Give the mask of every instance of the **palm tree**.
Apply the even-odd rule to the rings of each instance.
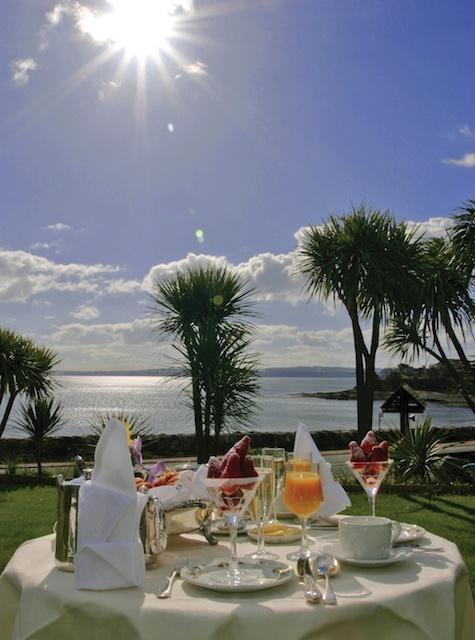
[[[338,217],[332,216],[322,227],[311,227],[304,232],[298,251],[299,259],[297,272],[305,278],[304,290],[308,294],[324,300],[332,299],[342,303],[350,316],[355,348],[358,430],[360,436],[372,427],[372,412],[375,382],[375,360],[380,338],[380,329],[398,309],[400,302],[415,286],[414,270],[418,252],[419,239],[402,224],[397,224],[389,211],[383,212],[360,205],[349,214]],[[364,331],[367,324],[370,331],[369,345],[365,342]]]
[[[17,396],[23,395],[31,399],[35,399],[51,391],[53,384],[52,374],[59,361],[57,355],[50,349],[36,344],[29,338],[24,337],[13,331],[6,329],[0,329],[0,404],[5,398],[7,400],[2,418],[0,422],[0,438],[3,434]]]
[[[453,215],[454,225],[449,231],[449,235],[454,249],[454,257],[457,262],[458,267],[462,270],[469,279],[472,278],[472,284],[475,277],[475,200],[468,200],[462,206],[459,212]]]
[[[248,354],[253,329],[248,319],[255,316],[252,298],[253,290],[235,273],[224,267],[211,266],[190,268],[156,284],[151,295],[153,303],[152,310],[158,317],[157,329],[161,334],[174,336],[174,346],[178,353],[183,375],[190,379],[190,396],[194,417],[198,461],[203,462],[209,458],[211,437],[214,432],[216,443],[222,430],[235,424],[245,422],[250,418],[258,385],[257,364],[255,356]]]
[[[16,430],[32,440],[35,451],[35,455],[38,469],[38,474],[42,475],[42,452],[45,439],[52,436],[62,428],[63,424],[62,408],[59,402],[55,404],[54,398],[44,396],[32,400],[26,405],[22,407],[20,416],[16,423]]]
[[[475,368],[466,355],[462,344],[467,331],[471,331],[472,324],[475,318],[475,303],[470,294],[470,272],[461,267],[459,251],[450,239],[434,238],[421,244],[417,272],[418,287],[415,295],[406,296],[405,312],[394,318],[391,326],[385,338],[385,345],[392,353],[406,357],[411,361],[424,352],[443,364],[454,381],[471,409],[475,412]],[[458,356],[458,366],[451,360],[441,339],[441,333],[445,333],[448,342],[455,350]]]

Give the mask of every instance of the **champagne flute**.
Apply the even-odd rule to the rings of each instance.
[[[356,461],[347,461],[346,463],[366,493],[370,504],[371,514],[374,518],[376,514],[376,497],[382,482],[393,463],[393,460],[385,461],[364,462]]]
[[[309,459],[295,458],[286,463],[286,472],[283,496],[283,501],[288,510],[300,518],[302,522],[302,533],[301,546],[297,551],[287,555],[288,560],[295,560],[309,558],[313,555],[309,547],[309,541],[307,537],[307,521],[309,517],[319,509],[323,501],[323,494],[318,464]]]
[[[277,512],[277,502],[283,490],[285,478],[285,462],[286,456],[285,449],[281,448],[262,448],[262,456],[272,456],[272,464],[274,476],[274,496],[272,508],[272,516],[269,521],[269,523],[278,523]]]
[[[268,524],[272,509],[275,492],[275,483],[273,465],[273,460],[272,456],[256,455],[253,459],[256,470],[262,478],[261,482],[257,488],[249,505],[249,511],[253,520],[256,524],[258,533],[257,550],[247,556],[254,560],[265,560],[278,558],[278,555],[270,552],[265,548],[265,526]]]

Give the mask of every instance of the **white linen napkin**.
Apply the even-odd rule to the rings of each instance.
[[[313,439],[306,425],[299,423],[294,443],[294,457],[306,457],[310,453],[313,461],[319,463],[324,500],[319,510],[315,515],[319,517],[326,518],[338,512],[351,505],[351,501],[343,488],[334,478],[331,469],[331,464],[325,461]]]
[[[76,587],[80,589],[105,590],[139,586],[145,580],[145,567],[143,547],[139,537],[139,529],[141,514],[147,500],[146,496],[136,492],[133,471],[126,432],[123,423],[111,418],[100,437],[95,452],[95,464],[91,479],[82,485],[79,492],[78,517],[78,545],[75,561],[75,575]]]

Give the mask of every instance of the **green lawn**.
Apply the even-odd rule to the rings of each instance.
[[[385,495],[381,494],[377,500],[377,513],[399,521],[417,524],[436,534],[451,540],[457,544],[469,570],[472,593],[475,593],[475,495],[461,496],[450,495],[434,497]],[[56,517],[56,487],[23,488],[0,488],[0,572],[2,570],[17,547],[25,540],[51,533]],[[363,493],[351,493],[351,499],[353,504],[349,512],[355,514],[368,514],[368,503]]]

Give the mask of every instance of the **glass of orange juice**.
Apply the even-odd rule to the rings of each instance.
[[[309,541],[307,537],[307,521],[310,515],[318,511],[323,501],[323,494],[318,463],[314,462],[310,459],[294,458],[286,463],[286,471],[285,484],[283,494],[283,501],[288,510],[300,518],[302,522],[302,538],[300,548],[286,557],[291,560],[297,560],[300,558],[307,558],[312,555],[309,546]]]

